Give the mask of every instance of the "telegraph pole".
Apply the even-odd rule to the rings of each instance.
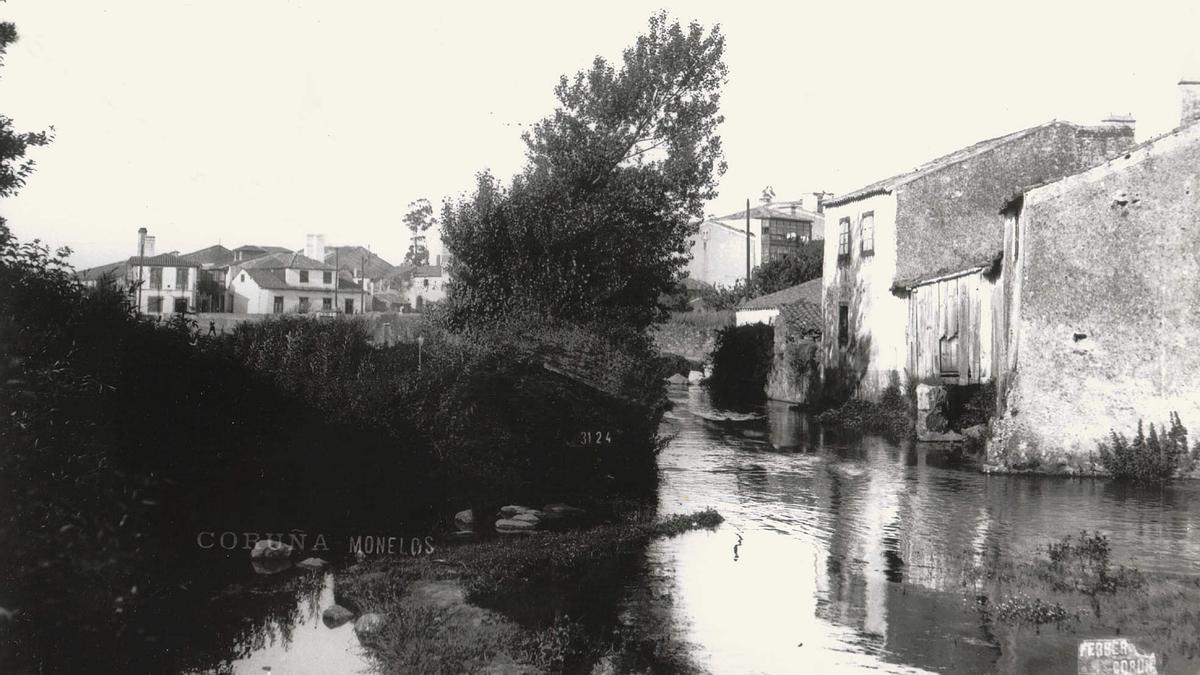
[[[339,304],[338,291],[340,284],[340,266],[339,262],[340,258],[340,247],[335,246],[335,260],[334,283],[334,307],[335,311],[343,311]]]
[[[751,274],[751,243],[750,220],[750,198],[746,199],[746,229],[745,233],[746,239],[746,284],[749,286]]]

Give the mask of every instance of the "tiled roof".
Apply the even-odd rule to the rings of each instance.
[[[354,270],[364,266],[363,262],[365,258],[366,277],[372,279],[386,278],[394,273],[397,268],[363,246],[327,247],[324,261],[331,265],[336,265],[339,269]]]
[[[806,300],[801,300],[780,307],[780,315],[790,331],[794,333],[804,334],[821,333],[823,328],[823,319],[820,304],[815,304]]]
[[[414,277],[439,277],[443,275],[443,270],[442,266],[436,265],[426,265],[422,266],[417,266],[413,268],[412,275]]]
[[[225,266],[234,261],[234,255],[232,251],[225,247],[218,244],[179,256],[185,259],[201,264],[203,266]]]
[[[768,204],[752,207],[750,211],[750,217],[757,219],[761,218],[782,219],[806,221],[814,221],[822,218],[821,214],[806,210],[795,202],[773,202]],[[740,219],[744,220],[746,215],[745,209],[716,219],[722,221]]]
[[[746,236],[745,230],[741,227],[736,227],[730,223],[715,219],[709,219],[702,222],[721,227],[729,230],[738,235]],[[749,237],[752,239],[756,238],[755,232],[750,232]],[[740,217],[744,218],[744,215]]]
[[[126,276],[128,268],[128,261],[119,261],[82,270],[76,272],[78,278],[82,281],[96,281],[107,275],[114,279],[121,279]]]
[[[774,309],[800,301],[805,301],[816,305],[820,308],[822,293],[822,278],[818,278],[769,294],[747,300],[737,306],[737,310]]]
[[[1004,144],[1017,140],[1046,127],[1058,124],[1075,126],[1068,122],[1053,120],[1046,123],[979,142],[927,162],[912,171],[892,176],[839,196],[833,197],[825,201],[825,207],[837,206],[859,199],[875,195],[888,193],[901,186],[931,173],[991,150]]]
[[[242,270],[261,288],[272,290],[282,290],[309,291],[315,293],[327,292],[332,293],[334,289],[320,287],[291,285],[287,283],[282,275],[282,270],[273,269],[247,268]],[[362,290],[360,286],[352,281],[338,277],[338,290],[358,292]]]
[[[127,262],[132,266],[153,266],[176,267],[200,267],[198,263],[186,259],[178,255],[166,253],[143,258],[136,256],[129,258]]]
[[[331,271],[335,269],[332,265],[309,258],[299,253],[273,253],[238,263],[242,269],[297,269]]]
[[[286,247],[272,246],[244,245],[233,249],[234,252],[245,251],[261,251],[267,254],[282,253],[293,253],[294,250]]]

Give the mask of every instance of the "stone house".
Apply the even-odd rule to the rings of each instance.
[[[1090,126],[1054,121],[981,142],[933,160],[908,173],[891,177],[826,201],[824,212],[826,227],[823,267],[823,342],[821,359],[825,378],[863,398],[876,398],[892,380],[909,376],[967,385],[991,380],[998,369],[993,327],[1002,311],[997,283],[1004,223],[995,205],[1023,188],[1073,174],[1128,151],[1135,138],[1131,119],[1113,118],[1100,125]]]
[[[988,451],[988,461],[1011,468],[1035,468],[1045,471],[1091,471],[1098,442],[1114,429],[1130,436],[1140,419],[1160,425],[1175,411],[1189,430],[1200,430],[1200,82],[1181,82],[1184,106],[1180,127],[1089,170],[1025,191],[1010,201],[1004,212],[1004,268],[1000,277],[1006,316],[998,377],[1001,416]]]

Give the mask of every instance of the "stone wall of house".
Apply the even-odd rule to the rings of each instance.
[[[1194,439],[1200,438],[1200,174],[1200,124],[1090,171],[1028,193],[1017,218],[1010,220],[1006,237],[1006,291],[1012,293],[1006,374],[1001,379],[1003,413],[989,448],[989,461],[1005,468],[1086,473],[1095,469],[1097,442],[1114,429],[1131,435],[1139,419],[1162,425],[1177,410]]]
[[[926,175],[898,188],[896,221],[897,249],[896,281],[904,281],[957,271],[973,265],[988,263],[1001,248],[1003,231],[999,211],[1005,200],[1025,189],[1086,170],[1126,151],[1134,144],[1133,128],[1125,125],[1081,127],[1067,123],[1055,123],[1039,128],[1025,136]]]

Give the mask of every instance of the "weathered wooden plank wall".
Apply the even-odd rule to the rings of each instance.
[[[998,334],[1004,323],[997,313],[1002,311],[1003,300],[997,284],[981,271],[922,285],[912,289],[908,297],[908,338],[909,372],[920,378],[941,376],[941,342],[943,338],[956,341],[958,369],[957,384],[979,383],[991,379],[998,370],[994,359],[1003,336]]]

